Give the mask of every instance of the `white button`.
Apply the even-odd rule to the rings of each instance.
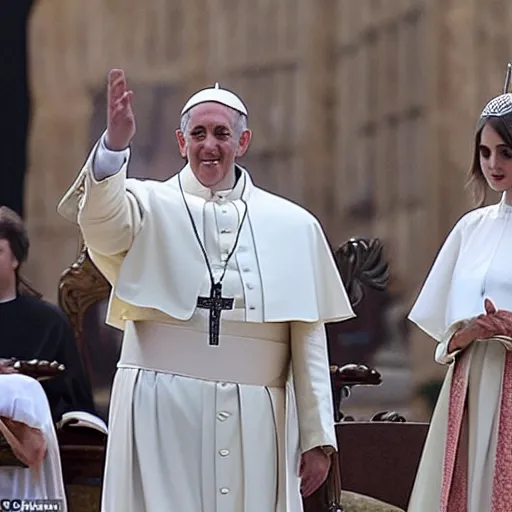
[[[221,494],[225,495],[229,493],[230,492],[228,488],[221,488],[220,491]]]
[[[243,270],[243,272],[250,272],[250,268],[246,267],[244,267]]]
[[[225,209],[223,209],[221,210],[222,214],[226,214],[227,212],[227,210]]]
[[[230,415],[231,414],[225,411],[222,411],[217,414],[217,419],[220,421],[224,421],[228,419]]]
[[[225,449],[221,449],[219,452],[222,457],[224,457],[228,456],[230,452],[228,451],[230,450]]]
[[[224,228],[220,230],[222,234],[227,234],[232,233],[232,230],[229,228]]]
[[[249,290],[252,290],[254,287],[255,286],[250,283],[249,283],[246,285]]]

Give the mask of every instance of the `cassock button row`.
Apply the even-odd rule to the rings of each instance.
[[[220,421],[224,421],[228,419],[230,415],[231,414],[225,411],[222,411],[217,414],[217,419]]]
[[[228,488],[221,488],[220,491],[221,494],[225,495],[229,493],[230,492]]]
[[[219,452],[219,454],[223,457],[225,457],[229,455],[230,454],[229,450],[225,449],[221,449]]]

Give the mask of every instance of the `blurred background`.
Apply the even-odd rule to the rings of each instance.
[[[117,0],[4,0],[0,8],[2,120],[0,183],[0,201],[23,214],[29,228],[32,252],[25,273],[48,300],[56,302],[59,275],[77,258],[78,231],[56,214],[56,203],[75,178],[93,144],[105,128],[106,79],[109,68],[123,67],[133,90],[138,127],[130,175],[165,179],[176,173],[181,165],[174,138],[182,106],[192,93],[215,82],[238,93],[249,107],[253,144],[244,162],[259,186],[298,202],[318,216],[334,249],[352,236],[378,237],[383,241],[392,276],[388,292],[370,294],[359,311],[359,318],[346,323],[329,338],[337,363],[363,362],[376,366],[383,375],[383,386],[357,390],[344,409],[362,418],[378,410],[398,410],[410,420],[428,420],[445,369],[433,362],[434,344],[405,319],[440,245],[457,219],[472,206],[470,194],[464,189],[465,173],[470,164],[474,123],[487,100],[501,92],[507,62],[512,59],[512,3],[508,0]],[[120,340],[103,327],[104,310],[98,309],[88,331],[115,337],[114,353]]]

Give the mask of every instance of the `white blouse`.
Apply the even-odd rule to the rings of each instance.
[[[512,206],[502,201],[498,204],[476,209],[463,216],[450,233],[441,249],[408,318],[441,344],[436,350],[436,361],[443,363],[450,362],[456,353],[447,355],[446,350],[449,339],[460,323],[475,317],[485,312],[484,301],[488,297],[498,309],[512,310]]]

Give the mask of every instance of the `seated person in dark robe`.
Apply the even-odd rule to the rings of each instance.
[[[57,307],[41,299],[20,276],[20,267],[28,257],[29,240],[22,220],[16,213],[2,205],[0,209],[0,359],[6,359],[58,361],[66,367],[65,372],[61,375],[41,383],[47,396],[54,421],[58,422],[66,411],[84,411],[95,414],[90,383],[85,371],[77,348],[73,331],[65,314]]]

